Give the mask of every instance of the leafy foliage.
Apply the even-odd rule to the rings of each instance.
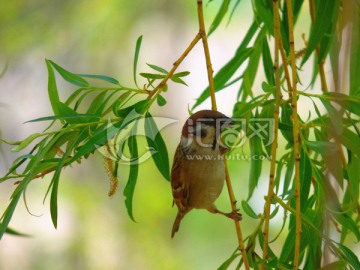
[[[105,149],[105,157],[106,169],[109,170],[110,181],[116,182],[118,164],[122,159],[124,149],[117,149],[116,143],[110,144],[125,130],[131,125],[131,133],[123,138],[122,145],[128,145],[130,153],[130,170],[128,182],[124,190],[125,202],[129,215],[133,220],[132,201],[137,179],[139,167],[139,154],[137,148],[137,136],[136,129],[143,118],[145,125],[146,136],[149,147],[155,152],[152,156],[157,167],[167,181],[169,178],[169,161],[166,146],[153,118],[148,111],[156,99],[160,106],[166,105],[166,100],[159,94],[167,89],[167,85],[157,90],[156,95],[150,95],[159,81],[166,77],[167,71],[160,69],[163,74],[145,73],[140,74],[148,81],[143,90],[137,87],[133,88],[121,85],[118,80],[105,75],[81,74],[76,74],[67,70],[50,60],[45,60],[48,71],[48,94],[54,115],[38,118],[28,122],[50,121],[49,125],[42,133],[35,133],[21,141],[13,142],[2,140],[2,142],[13,145],[12,152],[19,152],[34,145],[28,154],[22,155],[14,161],[8,172],[0,179],[0,183],[13,179],[19,179],[17,186],[12,195],[10,203],[1,218],[0,229],[0,239],[4,233],[20,234],[7,227],[10,221],[20,197],[25,193],[28,184],[35,179],[53,173],[46,196],[50,194],[50,206],[51,218],[56,229],[58,221],[58,193],[61,173],[63,169],[75,163],[79,163],[101,149]],[[64,80],[78,88],[62,103],[57,85],[56,72]],[[142,37],[138,38],[136,45],[134,65],[133,69],[136,73]],[[180,78],[187,76],[190,72],[181,72],[169,77],[172,81],[183,84],[187,84]],[[87,79],[99,80],[104,86],[93,86]],[[85,99],[90,99],[90,105],[86,110]],[[148,65],[159,72],[160,68],[153,65]],[[134,84],[137,85],[135,72],[134,77]]]

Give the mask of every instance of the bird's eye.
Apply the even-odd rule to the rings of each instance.
[[[202,127],[200,134],[201,138],[202,138],[206,137],[208,133],[207,129],[203,128]]]

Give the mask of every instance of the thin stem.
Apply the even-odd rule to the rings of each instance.
[[[264,237],[263,252],[263,259],[266,260],[268,259],[268,248],[269,234],[270,212],[271,202],[274,192],[275,179],[276,159],[278,139],[279,112],[280,104],[282,97],[280,86],[279,54],[280,48],[280,42],[281,38],[280,33],[280,25],[279,16],[278,0],[273,0],[274,26],[275,47],[274,68],[275,74],[276,96],[276,100],[274,112],[274,140],[272,144],[271,153],[271,158],[272,156],[270,167],[269,181],[267,197],[264,212],[264,228],[263,233]],[[266,265],[264,262],[262,265],[262,269],[266,270]]]
[[[213,71],[211,61],[209,48],[206,33],[204,21],[202,2],[202,0],[197,0],[198,15],[199,29],[199,33],[201,36],[203,43],[204,52],[205,56],[209,85],[210,94],[212,107],[212,110],[217,110],[217,106],[216,101],[214,84],[213,75]]]
[[[199,29],[199,34],[202,38],[205,57],[206,61],[208,78],[209,82],[209,87],[211,99],[212,110],[217,110],[215,91],[214,85],[213,74],[209,48],[206,33],[204,21],[203,11],[202,0],[197,0],[198,15]],[[235,225],[238,239],[239,249],[242,254],[242,259],[244,263],[245,269],[249,270],[250,269],[246,251],[244,245],[243,238],[239,221],[234,220]],[[224,161],[226,176],[226,181],[227,187],[232,209],[235,213],[237,211],[236,206],[236,201],[228,171],[227,162],[225,157]]]
[[[300,165],[299,134],[299,125],[297,109],[297,78],[296,57],[295,53],[294,32],[294,22],[292,8],[291,0],[286,0],[287,9],[288,15],[289,37],[290,41],[290,57],[292,72],[292,94],[291,104],[293,111],[292,115],[293,127],[294,150],[295,168],[295,186],[294,195],[296,203],[296,214],[295,212],[296,222],[295,251],[294,256],[294,264],[293,268],[297,270],[299,265],[300,249],[300,242],[302,230],[301,229],[301,219],[300,196]]]
[[[166,84],[168,80],[172,77],[176,70],[184,59],[185,59],[188,54],[194,47],[197,43],[202,37],[200,34],[201,33],[198,33],[186,49],[182,54],[177,61],[175,61],[172,68],[162,81],[160,82],[158,86],[153,89],[153,90],[149,92],[149,97],[147,98],[150,98],[154,96],[158,90],[161,90]]]
[[[324,92],[328,92],[328,88],[327,84],[326,79],[324,68],[325,61],[323,59],[319,64],[318,62],[319,71],[321,82],[321,90]],[[312,23],[314,23],[315,19],[315,15],[316,15],[315,11],[315,7],[314,0],[309,0],[310,12]],[[316,46],[316,52],[318,58],[319,56],[319,46]]]
[[[291,83],[290,76],[288,68],[288,63],[285,51],[281,38],[280,37],[279,46],[279,47],[282,59],[283,65],[282,64],[284,71],[285,77],[286,83],[287,81],[287,86],[289,95],[289,99],[292,99],[292,88]]]
[[[244,243],[241,229],[240,224],[238,220],[234,220],[236,230],[237,234],[239,247],[238,247],[242,255],[242,259],[246,270],[249,270],[250,268]],[[226,176],[226,183],[231,204],[232,211],[237,211],[236,206],[236,201],[233,190],[230,178],[228,171],[227,162],[226,157],[224,160]]]

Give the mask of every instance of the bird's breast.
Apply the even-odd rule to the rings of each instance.
[[[225,176],[225,170],[224,163],[222,159],[223,158],[219,151],[213,151],[217,153],[198,154],[192,159],[187,159],[184,165],[185,176],[189,184],[189,206],[195,208],[203,208],[207,209],[211,207],[216,199],[218,198],[222,190],[224,184]]]

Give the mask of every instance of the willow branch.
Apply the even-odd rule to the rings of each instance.
[[[246,270],[249,270],[250,268],[244,243],[241,229],[240,224],[238,220],[234,220],[236,231],[237,233],[239,249],[242,255],[242,259]],[[224,160],[225,165],[226,179],[226,183],[231,204],[232,211],[236,212],[237,210],[236,205],[236,201],[233,190],[228,170],[226,158]]]
[[[198,14],[199,30],[199,34],[200,34],[202,39],[205,57],[207,69],[210,93],[212,108],[213,110],[217,110],[217,106],[216,102],[213,75],[213,71],[211,61],[209,48],[206,33],[204,21],[202,2],[202,0],[197,0]]]
[[[199,29],[199,34],[202,38],[204,51],[206,62],[207,70],[211,100],[212,110],[217,110],[215,91],[214,85],[212,64],[211,63],[210,53],[207,39],[204,21],[202,0],[197,0],[198,15]],[[243,240],[243,238],[239,221],[234,220],[235,225],[237,234],[239,249],[242,255],[242,259],[244,263],[245,269],[250,269],[248,260]],[[226,174],[226,182],[232,209],[235,213],[237,211],[236,206],[236,201],[233,190],[229,175],[228,170],[226,159],[224,159],[225,170]]]
[[[270,216],[270,208],[272,199],[274,192],[275,176],[276,162],[276,158],[278,143],[278,136],[279,114],[279,109],[282,96],[280,88],[280,81],[279,58],[280,44],[281,40],[280,31],[279,11],[278,4],[278,0],[273,0],[274,26],[275,48],[274,67],[275,75],[276,95],[276,99],[274,113],[274,140],[272,144],[271,153],[271,160],[270,169],[268,190],[264,212],[264,228],[263,233],[264,237],[263,250],[263,259],[266,260],[268,259],[269,230]],[[266,263],[262,264],[262,269],[266,270]]]
[[[296,214],[295,212],[296,222],[295,251],[294,256],[294,269],[298,269],[299,263],[300,252],[301,226],[301,219],[300,196],[300,165],[299,136],[299,125],[297,109],[297,77],[296,58],[295,54],[294,31],[294,22],[292,8],[291,0],[286,0],[287,9],[288,15],[289,37],[290,41],[290,59],[292,71],[292,88],[293,96],[292,94],[291,104],[293,111],[292,115],[293,127],[294,152],[295,166],[295,186],[294,195],[296,203]]]
[[[163,79],[159,84],[159,85],[155,87],[152,91],[149,92],[149,94],[148,98],[150,98],[156,94],[158,90],[164,88],[167,83],[168,80],[172,77],[179,66],[186,57],[188,54],[194,47],[201,38],[201,37],[200,33],[198,33],[186,49],[182,54],[177,61],[175,61],[172,68],[169,72]]]

